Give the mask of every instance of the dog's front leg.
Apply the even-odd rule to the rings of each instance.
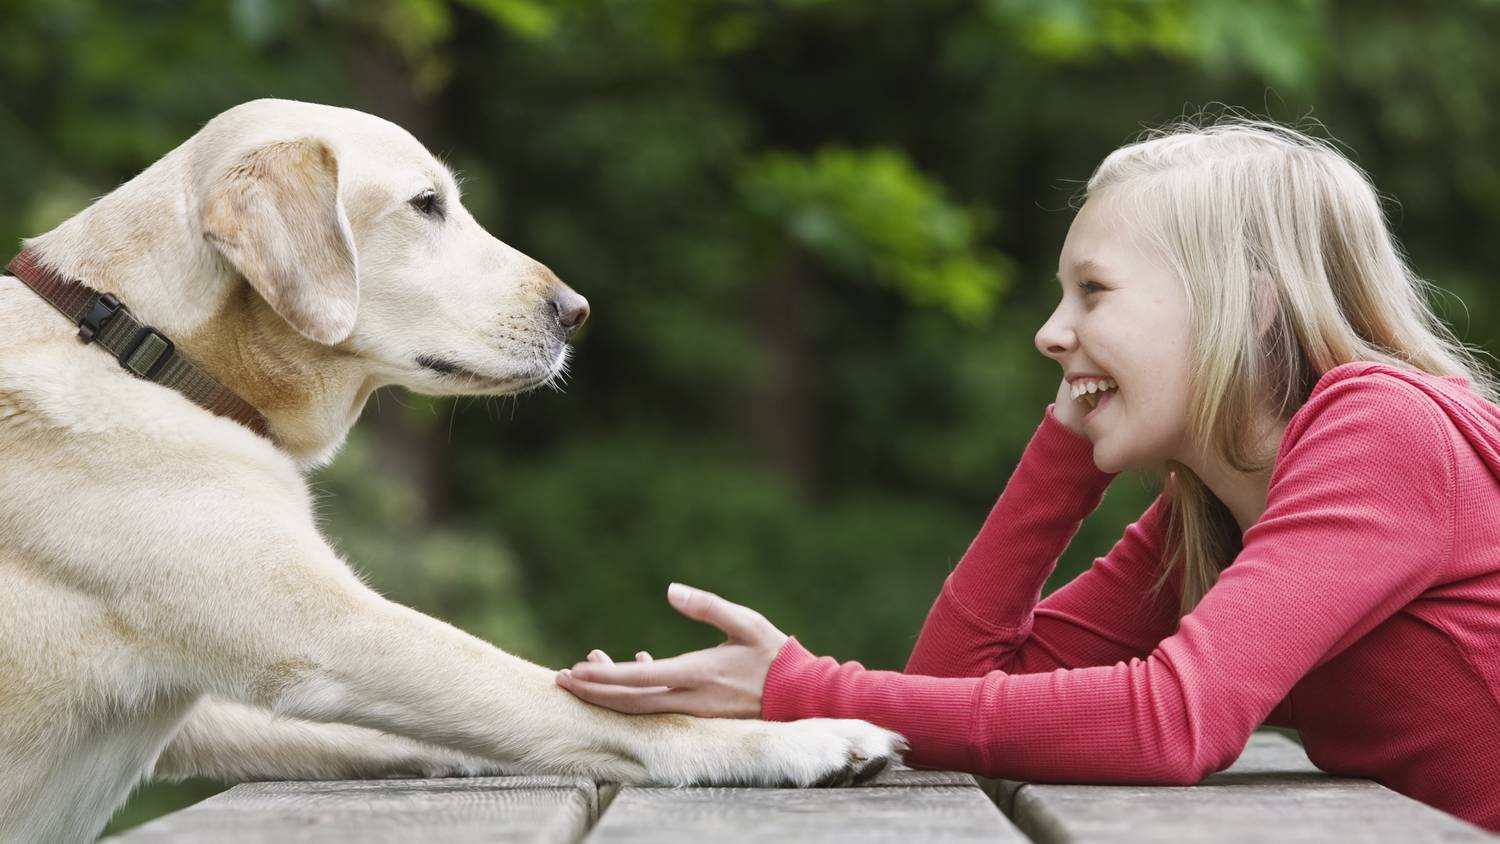
[[[200,777],[232,782],[278,779],[354,779],[405,776],[430,777],[495,775],[506,772],[497,762],[354,725],[318,723],[276,716],[266,710],[207,696],[198,702],[156,762],[151,778],[169,780]]]
[[[885,766],[899,751],[900,737],[860,721],[812,720],[789,724],[667,716],[627,716],[582,702],[555,684],[552,671],[515,657],[446,624],[386,600],[345,578],[298,577],[294,594],[269,585],[252,593],[275,604],[249,614],[258,621],[241,642],[224,643],[241,653],[256,654],[233,686],[220,691],[279,714],[316,721],[356,724],[538,772],[567,773],[628,783],[693,784],[804,785],[847,782]]]

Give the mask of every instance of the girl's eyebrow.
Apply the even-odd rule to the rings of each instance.
[[[1072,270],[1075,273],[1084,273],[1098,270],[1099,266],[1093,259],[1083,259],[1073,263]],[[1063,283],[1060,271],[1056,276],[1059,285]]]

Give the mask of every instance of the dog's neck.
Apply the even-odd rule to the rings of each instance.
[[[351,351],[322,346],[295,333],[204,240],[196,223],[197,211],[185,205],[184,197],[191,195],[178,180],[160,177],[181,171],[169,166],[171,155],[48,233],[28,241],[27,246],[49,266],[96,289],[116,294],[139,318],[167,334],[181,352],[265,415],[275,442],[305,469],[328,461],[343,442],[371,393],[379,384]],[[159,167],[167,172],[145,178]]]
[[[182,350],[266,417],[274,440],[306,469],[328,462],[340,447],[378,382],[366,372],[361,360],[350,352],[323,346],[296,334],[243,280],[233,276],[228,297],[220,311],[182,339]]]

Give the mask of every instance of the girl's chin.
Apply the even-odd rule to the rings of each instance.
[[[1127,456],[1115,453],[1108,445],[1096,440],[1093,445],[1093,459],[1096,466],[1100,471],[1110,474],[1115,474],[1139,467],[1138,462],[1130,460]]]

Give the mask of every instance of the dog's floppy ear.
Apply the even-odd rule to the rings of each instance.
[[[327,143],[313,137],[265,144],[238,158],[210,184],[201,210],[204,235],[281,317],[307,338],[329,346],[347,338],[353,328],[358,308],[357,258],[345,210],[339,196],[339,167],[336,155]]]

